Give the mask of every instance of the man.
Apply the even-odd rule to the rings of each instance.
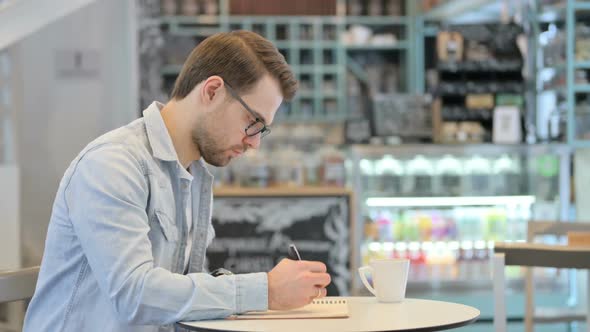
[[[237,31],[213,35],[196,47],[187,59],[174,87],[171,100],[165,105],[154,102],[144,112],[144,117],[104,135],[88,145],[71,164],[60,183],[52,212],[39,279],[25,319],[24,331],[155,331],[170,330],[176,321],[222,318],[235,313],[256,310],[297,308],[308,303],[314,298],[325,296],[330,278],[323,263],[283,260],[269,272],[215,277],[203,272],[206,248],[215,235],[211,225],[212,179],[203,162],[222,167],[251,148],[258,149],[262,137],[270,132],[270,125],[281,102],[293,97],[298,84],[284,58],[270,42],[251,32]]]

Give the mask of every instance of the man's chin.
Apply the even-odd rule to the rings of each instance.
[[[216,167],[223,167],[227,166],[232,158],[233,157],[227,157],[223,159],[221,158],[208,158],[204,157],[203,159],[209,164]]]

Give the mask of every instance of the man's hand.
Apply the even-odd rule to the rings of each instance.
[[[327,296],[325,287],[331,282],[330,275],[326,273],[326,267],[324,263],[312,261],[296,261],[288,259],[282,259],[268,274],[268,305],[270,310],[285,310],[297,308],[310,303],[314,298]]]

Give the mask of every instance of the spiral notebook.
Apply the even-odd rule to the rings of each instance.
[[[349,317],[348,300],[337,297],[327,297],[325,298],[313,300],[313,302],[301,308],[292,310],[279,310],[255,311],[237,315],[230,316],[229,319],[245,320],[262,319],[305,319],[328,318],[345,318]]]

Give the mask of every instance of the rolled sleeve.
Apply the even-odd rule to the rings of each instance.
[[[236,275],[236,311],[239,313],[250,311],[263,311],[268,309],[268,281],[266,273],[252,273],[250,274]]]

